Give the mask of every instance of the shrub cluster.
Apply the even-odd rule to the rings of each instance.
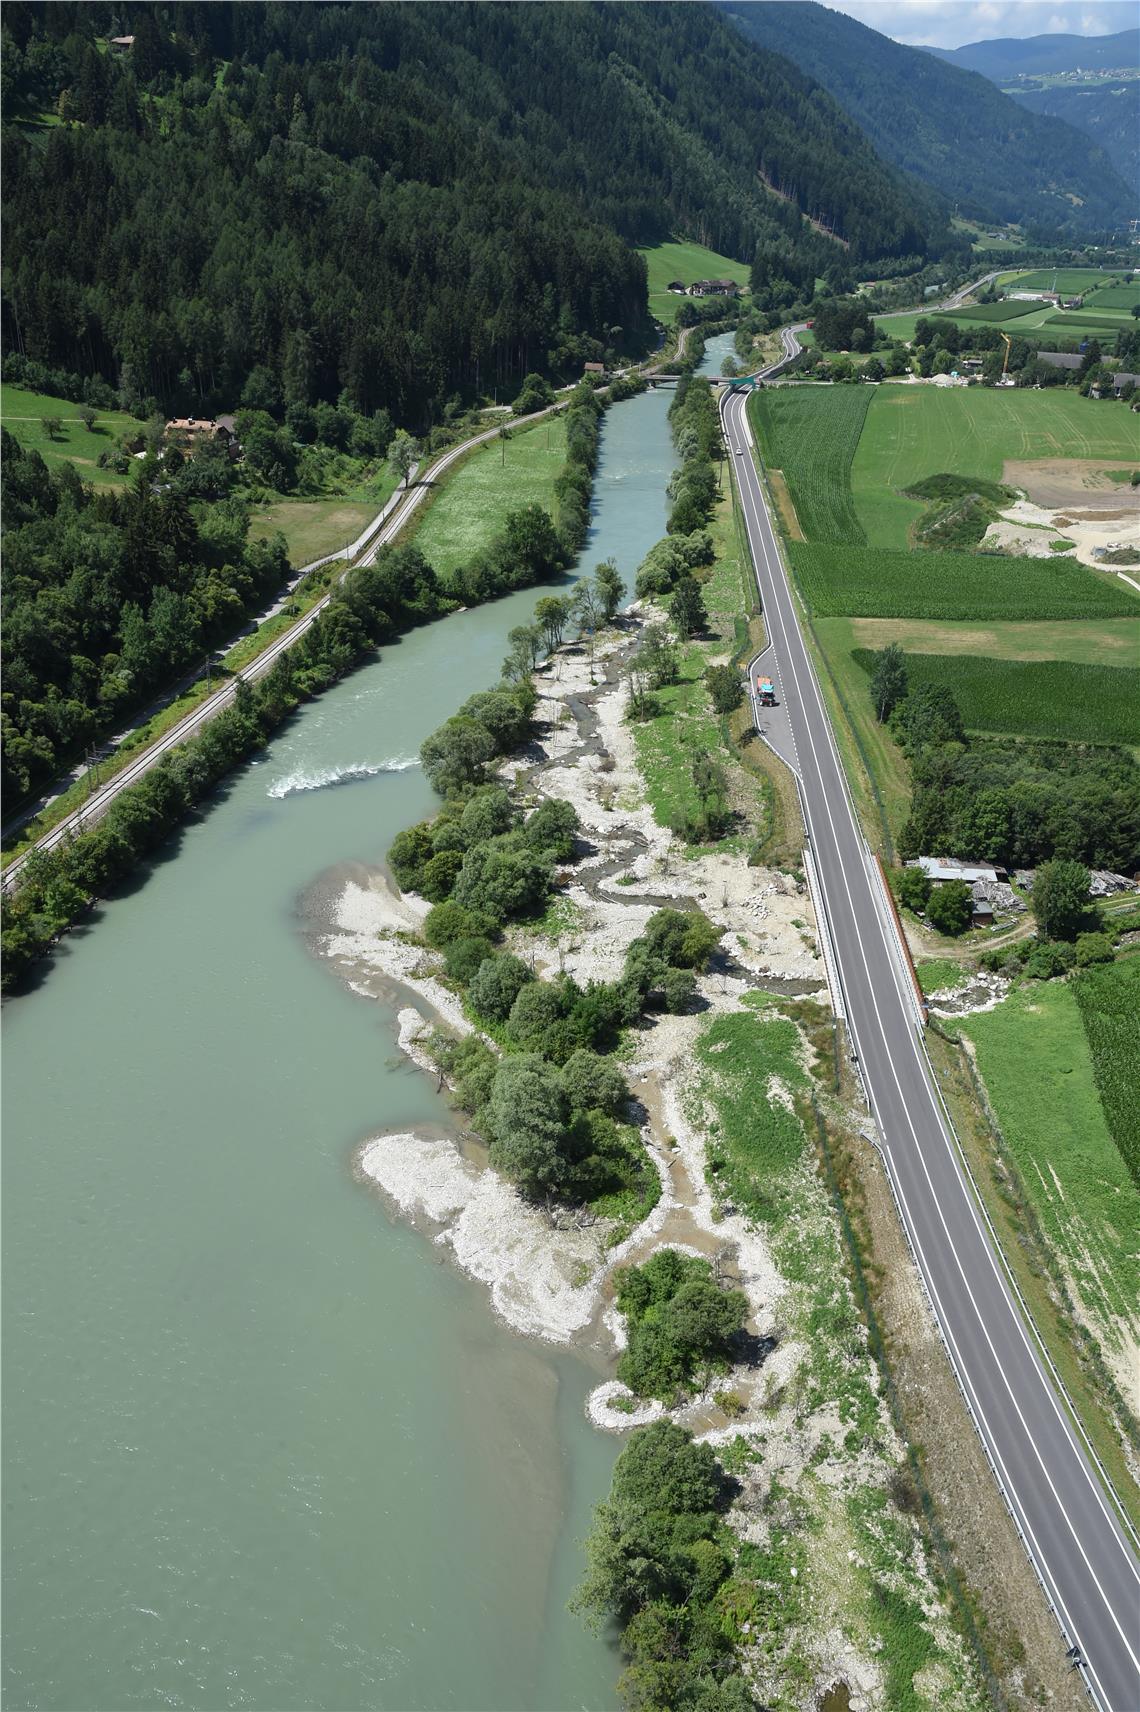
[[[667,1248],[659,1250],[643,1265],[624,1268],[616,1276],[616,1302],[628,1325],[628,1345],[618,1365],[618,1377],[640,1397],[655,1397],[670,1405],[680,1393],[701,1390],[713,1373],[726,1371],[731,1362],[731,1345],[744,1326],[748,1300],[740,1290],[726,1291],[715,1280],[710,1262]]]
[[[640,564],[636,577],[635,592],[638,599],[671,593],[678,580],[698,568],[712,564],[715,556],[711,536],[704,528],[687,535],[669,534],[653,546]]]

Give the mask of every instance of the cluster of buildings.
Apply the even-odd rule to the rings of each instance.
[[[1020,891],[1011,886],[1009,872],[1003,866],[968,862],[957,858],[924,856],[908,861],[906,866],[922,870],[934,885],[960,880],[970,887],[972,902],[972,926],[977,927],[993,927],[996,914],[1013,915],[1024,912],[1027,907],[1023,893],[1033,891],[1034,870],[1015,870],[1012,877]],[[1090,897],[1101,898],[1138,889],[1138,881],[1109,871],[1095,870],[1090,873]]]
[[[165,424],[165,444],[177,446],[183,453],[191,454],[196,445],[205,440],[217,440],[224,446],[231,461],[236,461],[240,455],[240,446],[236,433],[234,415],[223,415],[216,418],[205,419],[185,418],[172,419]]]
[[[970,887],[972,904],[972,925],[976,927],[993,927],[996,911],[1015,914],[1025,910],[1025,903],[1008,883],[1008,872],[1005,868],[986,864],[973,864],[951,857],[919,857],[906,864],[922,870],[934,885],[956,880],[963,881]]]
[[[697,297],[714,296],[736,297],[741,295],[742,287],[735,281],[728,279],[698,280],[688,285],[680,281],[671,281],[667,289],[672,293]]]

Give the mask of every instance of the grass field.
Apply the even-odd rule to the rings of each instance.
[[[900,491],[931,475],[945,473],[976,476],[1000,482],[1005,459],[1133,457],[1136,449],[1135,420],[1128,411],[1110,403],[1087,400],[1070,391],[884,386],[874,389],[851,469],[851,485],[855,510],[868,540],[899,549],[906,548],[910,524],[922,511],[921,503],[904,498]],[[1048,616],[1028,613],[1009,616]]]
[[[1085,307],[1100,310],[1114,310],[1123,311],[1131,319],[1130,312],[1135,305],[1140,304],[1140,279],[1124,285],[1104,287],[1092,292],[1085,300]]]
[[[310,501],[283,500],[256,507],[251,511],[250,540],[279,531],[286,537],[291,565],[297,569],[328,553],[341,549],[359,535],[367,522],[377,515],[394,489],[395,479],[385,468],[375,482],[376,498],[366,503],[334,499]]]
[[[795,387],[754,391],[748,405],[749,413],[767,464],[782,471],[801,526],[808,540],[861,543],[866,540],[852,501],[850,471],[873,394],[869,387],[843,387],[827,388]]]
[[[1134,1184],[1140,1189],[1140,1103],[1137,1099],[1137,1066],[1140,1062],[1140,958],[1134,954],[1119,962],[1088,970],[1077,978],[1074,988],[1092,1058],[1094,1074],[1108,1128]]]
[[[439,493],[432,499],[414,535],[415,543],[439,574],[445,575],[464,563],[502,531],[509,513],[534,502],[554,512],[554,483],[565,459],[565,426],[557,416],[526,430],[513,430],[507,442],[494,441],[470,455],[444,483]]]
[[[21,445],[38,451],[51,470],[67,462],[74,464],[83,480],[99,485],[121,485],[127,478],[97,467],[99,453],[114,448],[123,433],[140,430],[141,425],[133,416],[117,411],[97,410],[95,428],[89,432],[78,415],[82,407],[68,400],[28,391],[10,384],[1,384],[0,389],[0,422]],[[49,417],[58,418],[60,425],[57,438],[50,438],[43,422]]]
[[[1101,576],[1067,556],[1047,561],[928,551],[910,553],[792,542],[787,549],[796,578],[812,612],[820,617],[847,616],[918,618],[930,620],[1017,621],[1072,618],[1091,619],[1134,615],[1140,607],[1140,599],[1117,580]]]
[[[1117,282],[1120,278],[1120,272],[1107,272],[1094,268],[1046,268],[1014,276],[1016,289],[1034,291],[1055,291],[1064,296],[1073,296]]]
[[[965,1018],[960,1026],[976,1048],[977,1064],[1023,1186],[1087,1313],[1096,1321],[1104,1350],[1119,1370],[1140,1333],[1140,1261],[1134,1236],[1140,1227],[1140,1195],[1111,1136],[1098,1093],[1094,1064],[1073,983],[1032,984],[1014,992],[997,1009]]]
[[[750,281],[750,267],[695,243],[671,241],[656,246],[643,248],[639,252],[646,257],[648,269],[649,310],[652,315],[667,325],[671,325],[682,298],[666,290],[670,282],[678,280],[687,285],[701,279],[727,277],[747,289]]]
[[[965,621],[939,623],[919,620],[862,618],[828,621],[849,626],[852,647],[879,649],[894,641],[908,653],[943,655],[964,654],[1011,660],[1067,660],[1082,664],[1130,667],[1140,658],[1140,601],[1136,618],[1114,618],[1096,622],[1065,620],[981,624]]]
[[[1064,660],[1013,660],[978,656],[921,654],[907,658],[910,688],[930,685],[952,690],[967,729],[985,733],[1059,738],[1075,742],[1140,744],[1140,668],[1072,663]],[[855,662],[870,678],[876,656],[868,649],[856,650]]]

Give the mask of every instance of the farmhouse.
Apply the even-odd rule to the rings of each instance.
[[[1125,387],[1130,385],[1134,390],[1140,386],[1140,375],[1128,372],[1119,372],[1113,375],[1113,388],[1116,396],[1120,397]]]
[[[669,283],[667,287],[668,292],[676,294],[687,294],[688,288],[685,284],[686,283],[676,280]]]
[[[728,279],[698,280],[688,287],[688,294],[699,297],[710,295],[730,296],[734,297],[740,295],[741,288],[736,282]]]
[[[108,41],[111,52],[117,56],[125,55],[133,49],[135,38],[133,34],[113,37]]]
[[[1063,353],[1039,350],[1036,354],[1037,361],[1056,368],[1068,370],[1079,370],[1084,360],[1080,354],[1074,353]]]
[[[599,362],[586,362],[584,365],[584,374],[591,376],[595,376],[605,378],[607,371],[605,365]]]
[[[169,420],[165,426],[164,437],[167,444],[175,445],[184,450],[190,450],[200,441],[214,439],[220,442],[226,449],[231,459],[237,458],[240,450],[236,436],[234,418],[231,414],[217,418],[206,419],[184,418]]]

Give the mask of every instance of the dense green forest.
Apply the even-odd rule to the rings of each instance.
[[[929,254],[937,221],[922,192],[887,169],[827,94],[782,59],[753,49],[711,8],[692,6],[491,6],[13,5],[4,10],[5,182],[4,350],[117,386],[123,398],[200,411],[235,406],[255,373],[261,383],[244,402],[262,405],[267,370],[284,404],[337,400],[422,429],[456,392],[471,394],[537,370],[566,372],[614,342],[632,345],[648,336],[644,263],[628,246],[684,232],[751,263],[759,244],[798,260],[808,276],[848,255],[802,217],[815,216],[862,259]],[[107,51],[107,37],[123,32],[135,43],[121,58]]]
[[[769,0],[762,4],[725,0],[724,8],[750,42],[786,56],[825,87],[867,135],[880,155],[948,198],[960,213],[984,220],[1022,223],[1039,242],[1065,234],[1088,234],[1121,223],[1134,213],[1132,193],[1098,144],[1061,120],[1028,112],[983,77],[919,49],[899,44],[845,15],[817,4]]]

